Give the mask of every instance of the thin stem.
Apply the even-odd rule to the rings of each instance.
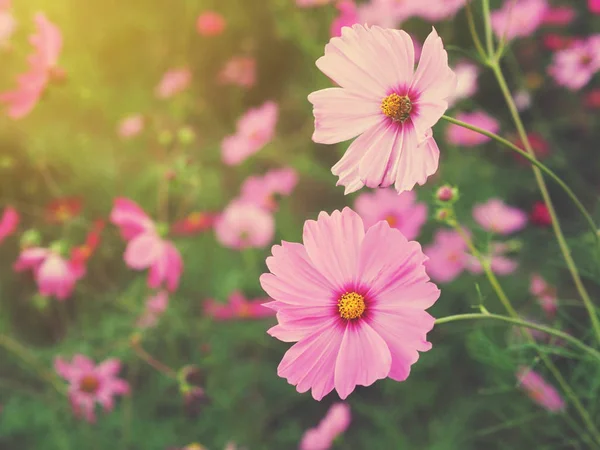
[[[522,327],[538,330],[550,335],[560,338],[570,343],[589,354],[600,362],[600,352],[591,347],[588,346],[581,341],[569,334],[553,328],[514,318],[495,314],[485,313],[471,313],[469,314],[463,314],[444,317],[436,320],[434,324],[439,325],[456,321],[471,320],[493,320],[505,322]]]
[[[467,18],[468,22],[469,29],[475,45],[476,49],[482,60],[486,61],[486,54],[481,42],[477,33],[476,28],[475,22],[471,6],[471,1],[468,1],[466,5]]]
[[[571,199],[586,220],[594,237],[596,244],[600,246],[600,239],[597,232],[598,228],[589,212],[575,194],[562,179],[546,166],[528,153],[524,151],[514,144],[500,136],[483,129],[443,114],[442,118],[449,122],[484,135],[492,139],[506,147],[516,152],[528,160],[533,165],[545,173],[557,183]]]
[[[144,350],[138,342],[132,341],[131,346],[135,353],[143,360],[148,364],[159,372],[162,373],[168,377],[177,380],[177,372],[172,369],[166,365],[152,357],[149,353]]]
[[[570,272],[577,290],[585,305],[598,341],[600,344],[600,323],[594,306],[580,277],[577,267],[572,258],[570,249],[563,234],[562,230],[546,185],[539,167],[536,164],[533,168],[535,178],[542,196],[552,220],[552,226],[561,251],[566,264]],[[534,159],[536,159],[520,116],[509,90],[505,79],[499,64],[497,62],[492,65],[492,69],[495,75],[508,107],[521,140],[523,143],[528,154]],[[598,246],[597,226],[594,234],[596,238],[596,245]]]
[[[485,29],[485,36],[487,52],[489,58],[492,58],[494,53],[493,42],[492,30],[490,17],[491,17],[490,13],[490,9],[489,0],[483,0],[482,4],[483,4],[484,25]]]

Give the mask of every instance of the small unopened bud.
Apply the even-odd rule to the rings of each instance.
[[[204,407],[208,404],[209,400],[205,393],[203,389],[199,387],[192,387],[184,393],[184,408],[186,413],[189,417],[194,418],[198,416],[202,411]]]
[[[446,208],[441,208],[436,212],[435,216],[436,220],[443,222],[449,221],[447,220],[450,219],[452,215],[451,210],[450,210]]]
[[[201,370],[196,366],[192,365],[186,365],[181,370],[181,378],[186,384],[198,387],[202,385],[204,380],[202,374]]]
[[[452,202],[456,201],[458,197],[458,189],[449,185],[442,185],[436,192],[435,197],[438,201],[443,203]]]
[[[29,229],[24,232],[21,236],[20,242],[20,246],[22,249],[39,246],[41,239],[40,233],[34,229]]]
[[[196,139],[196,135],[194,131],[191,127],[186,126],[181,128],[177,131],[177,138],[180,143],[184,145],[188,145],[193,143]]]

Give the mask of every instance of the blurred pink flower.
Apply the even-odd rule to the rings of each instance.
[[[335,403],[330,408],[326,415],[316,427],[310,429],[305,432],[299,447],[300,450],[327,450],[331,448],[335,439],[347,429],[351,420],[351,416],[350,407],[344,403]]]
[[[155,326],[159,319],[167,309],[169,300],[168,293],[165,291],[160,291],[149,297],[146,301],[145,310],[141,317],[137,320],[137,326],[141,328],[151,328]]]
[[[229,59],[219,74],[218,81],[223,84],[232,84],[247,88],[253,87],[256,82],[256,62],[255,58],[248,56],[235,56]]]
[[[311,390],[313,398],[320,400],[335,388],[340,398],[346,399],[358,385],[369,386],[377,380],[388,377],[403,382],[409,375],[411,367],[419,358],[419,354],[432,348],[425,335],[433,328],[435,319],[425,311],[438,299],[440,292],[427,276],[423,264],[426,258],[417,242],[409,241],[398,231],[382,221],[365,231],[361,217],[349,208],[329,214],[321,212],[317,220],[309,220],[304,223],[303,244],[286,242],[272,247],[272,256],[265,260],[270,271],[260,277],[262,288],[276,301],[266,304],[277,312],[278,324],[267,332],[283,342],[296,342],[286,353],[278,367],[278,376],[285,378],[301,393]]]
[[[499,10],[493,11],[491,15],[492,27],[496,35],[500,40],[503,36],[508,40],[520,37],[527,37],[534,33],[542,23],[546,14],[548,7],[547,0],[505,0],[503,7]]]
[[[216,218],[216,213],[196,211],[189,214],[184,218],[172,224],[171,229],[171,234],[181,236],[188,236],[195,235],[208,230],[212,228]]]
[[[514,103],[519,111],[523,111],[529,108],[532,102],[531,95],[528,91],[524,89],[520,89],[513,94]]]
[[[204,311],[206,315],[217,320],[254,319],[258,319],[266,317],[273,317],[276,313],[271,309],[262,305],[272,300],[269,297],[265,298],[248,301],[240,291],[234,291],[229,297],[227,304],[218,303],[212,299],[207,300],[204,304]]]
[[[431,22],[436,22],[448,19],[452,17],[461,9],[465,6],[467,0],[421,0],[417,1],[413,1],[417,9],[416,14],[422,18]],[[404,1],[400,0],[400,4]],[[404,0],[405,3],[409,3],[405,0]]]
[[[529,368],[528,367],[520,366],[516,375],[522,389],[524,389],[529,397],[535,402],[550,412],[559,412],[565,408],[565,403],[564,401],[556,389],[545,381],[541,376]]]
[[[483,254],[482,256],[487,262],[492,272],[498,275],[504,276],[512,273],[518,268],[518,262],[515,260],[504,256],[508,249],[504,243],[496,242],[492,242],[489,247],[489,254]],[[481,262],[474,255],[469,255],[467,262],[467,268],[471,273],[478,274],[483,273],[483,268]]]
[[[215,36],[220,34],[224,31],[226,24],[224,17],[220,14],[214,11],[206,11],[198,16],[196,24],[196,28],[198,33],[203,36]]]
[[[450,124],[447,129],[446,136],[448,142],[456,146],[469,147],[477,146],[490,141],[491,139],[484,135],[466,128],[454,124]],[[492,133],[498,133],[500,126],[497,120],[483,111],[476,111],[471,113],[462,112],[456,115],[456,119],[460,120],[474,126],[476,126]]]
[[[466,98],[470,98],[477,92],[478,86],[477,81],[480,71],[476,65],[472,63],[463,61],[457,64],[454,69],[457,79],[457,88],[448,99],[449,104],[452,105],[458,101]]]
[[[173,69],[166,72],[160,82],[155,91],[155,95],[159,98],[164,99],[169,98],[187,89],[191,81],[192,74],[189,68],[181,68],[179,69]]]
[[[574,42],[570,47],[559,51],[554,54],[553,60],[547,72],[552,76],[557,84],[565,87],[571,90],[578,90],[587,85],[592,78],[600,69],[600,34],[589,36],[587,39]]]
[[[7,206],[4,211],[0,220],[0,243],[7,237],[14,233],[20,221],[20,217],[17,211],[11,206]]]
[[[453,230],[448,230],[440,229],[435,233],[433,243],[424,248],[424,252],[428,259],[425,264],[428,275],[435,281],[442,283],[447,283],[458,277],[467,267],[470,257],[466,243],[459,233]]]
[[[314,142],[332,144],[348,140],[360,135],[350,146],[343,157],[332,169],[333,174],[339,176],[337,184],[345,186],[345,194],[357,191],[365,185],[372,188],[394,186],[398,192],[411,190],[417,183],[421,185],[438,169],[439,151],[430,130],[447,108],[447,98],[455,89],[455,76],[447,63],[447,54],[435,30],[430,33],[424,45],[419,67],[414,71],[414,45],[409,35],[403,31],[355,25],[351,28],[345,28],[341,37],[332,38],[325,48],[325,55],[317,60],[317,67],[341,87],[326,89],[311,93],[308,98],[313,105],[315,120]]]
[[[530,293],[536,297],[541,307],[550,319],[555,316],[558,308],[558,303],[556,289],[548,284],[539,274],[532,274],[530,281]]]
[[[555,7],[549,7],[546,11],[543,17],[543,23],[549,25],[553,25],[564,26],[569,24],[573,21],[577,14],[576,10],[571,7],[567,6],[559,6]]]
[[[63,197],[55,198],[45,206],[44,215],[47,222],[54,223],[63,224],[71,220],[79,215],[83,206],[83,199],[79,196],[65,196]]]
[[[415,191],[408,191],[398,194],[392,189],[379,189],[371,193],[364,193],[357,197],[355,204],[355,210],[361,217],[364,223],[366,230],[381,220],[387,221],[390,227],[398,229],[408,240],[412,240],[417,237],[423,224],[427,221],[427,208],[426,204],[417,202]]]
[[[526,226],[528,218],[525,212],[517,208],[506,205],[501,199],[494,198],[489,200],[485,203],[476,205],[473,209],[473,216],[476,222],[484,229],[491,232],[499,234],[506,235],[522,230]]]
[[[70,363],[59,357],[55,357],[54,366],[57,374],[69,383],[69,396],[74,412],[78,415],[82,415],[90,423],[95,422],[95,402],[101,404],[106,412],[111,411],[114,406],[114,396],[129,394],[129,383],[117,377],[121,365],[119,359],[108,359],[96,366],[90,359],[81,354],[76,354]]]
[[[20,272],[28,270],[32,271],[40,294],[44,296],[53,296],[60,300],[64,300],[71,296],[77,279],[76,274],[69,261],[65,260],[60,254],[52,250],[40,247],[31,247],[22,250],[14,266],[15,271]]]
[[[297,172],[291,168],[283,168],[269,171],[263,176],[251,176],[246,179],[241,187],[241,191],[240,200],[246,202],[254,204],[269,211],[273,211],[277,209],[277,204],[276,195],[289,196],[297,184],[298,178]]]
[[[398,24],[413,15],[415,2],[404,2],[397,0],[372,0],[358,5],[357,10],[358,20],[355,22],[372,26],[379,26],[383,28],[396,28]]]
[[[12,13],[7,10],[3,10],[0,7],[0,49],[8,47],[10,39],[16,30],[17,26],[17,22]]]
[[[269,101],[259,107],[250,109],[238,120],[237,125],[236,134],[225,138],[222,142],[222,158],[224,163],[228,165],[237,165],[241,163],[250,156],[258,152],[273,139],[278,118],[278,106],[275,102]]]
[[[119,227],[123,238],[128,242],[124,256],[125,263],[134,270],[140,270],[149,269],[148,278],[148,286],[156,290],[164,283],[167,289],[171,292],[175,291],[179,284],[180,277],[183,271],[183,262],[179,252],[172,242],[163,239],[154,223],[136,203],[126,198],[116,198],[110,217],[111,222]]]
[[[234,200],[227,206],[223,212],[215,222],[215,229],[216,237],[219,243],[226,247],[240,250],[246,248],[262,248],[267,246],[273,240],[275,229],[275,223],[271,213],[256,205],[238,200]]]
[[[600,0],[588,0],[588,7],[590,11],[591,12],[595,14],[600,14]]]
[[[137,135],[143,130],[144,126],[144,119],[142,115],[136,114],[137,115],[132,115],[125,118],[120,122],[118,129],[118,133],[121,137],[125,138],[129,138],[133,137]]]
[[[330,36],[335,37],[341,35],[341,29],[346,26],[350,27],[359,21],[359,18],[357,14],[357,7],[353,0],[339,0],[335,5],[338,11],[338,15],[333,19],[330,29]]]
[[[83,245],[76,246],[71,249],[70,258],[70,264],[72,272],[77,280],[82,278],[87,273],[87,263],[90,257],[92,256],[100,242],[100,235],[104,228],[105,224],[104,220],[98,220],[94,222],[92,229],[89,232]]]

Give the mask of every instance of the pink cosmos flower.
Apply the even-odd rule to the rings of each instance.
[[[286,353],[278,368],[278,375],[286,379],[302,393],[311,389],[313,398],[320,400],[334,389],[343,400],[359,385],[366,386],[386,377],[402,382],[409,376],[411,366],[419,359],[419,353],[431,349],[425,335],[432,329],[435,319],[425,311],[438,299],[440,292],[425,273],[424,256],[418,243],[407,240],[400,231],[390,228],[387,222],[382,221],[365,231],[361,217],[349,208],[329,214],[321,212],[317,220],[305,221],[302,244],[285,242],[272,247],[273,255],[266,260],[270,273],[262,274],[260,281],[263,289],[276,301],[266,304],[277,312],[278,324],[267,332],[283,342],[296,342]]]
[[[513,96],[514,103],[519,111],[523,111],[527,109],[531,106],[532,101],[531,94],[526,90],[522,89],[515,92]]]
[[[552,76],[557,84],[565,87],[571,90],[579,90],[588,84],[591,79],[600,69],[600,34],[596,34],[591,36],[584,40],[577,41],[568,48],[559,51],[554,54],[553,60],[551,65],[548,69],[548,73]]]
[[[487,261],[492,272],[498,275],[504,276],[512,273],[518,268],[518,263],[516,260],[506,257],[505,255],[509,250],[507,246],[503,243],[497,242],[492,242],[489,247],[489,254],[481,256]],[[478,274],[483,273],[483,268],[481,262],[474,255],[469,255],[467,262],[467,268],[471,273]]]
[[[192,74],[189,68],[183,68],[179,69],[173,69],[166,72],[160,82],[155,91],[156,96],[161,99],[167,99],[187,89],[191,81]]]
[[[218,81],[222,84],[228,84],[237,85],[246,88],[252,87],[256,82],[256,61],[253,57],[245,56],[235,56],[229,59],[219,74]]]
[[[424,252],[428,259],[425,264],[427,272],[433,280],[442,283],[447,283],[458,277],[468,266],[470,257],[467,244],[458,232],[451,230],[439,229],[434,236],[434,242],[425,248]]]
[[[439,150],[431,134],[431,128],[447,110],[447,99],[455,89],[456,79],[447,62],[447,54],[435,30],[426,39],[418,68],[414,71],[414,45],[409,35],[404,31],[354,25],[343,29],[341,37],[332,38],[325,48],[325,55],[317,60],[317,67],[340,86],[314,92],[307,97],[313,105],[315,120],[314,141],[327,144],[342,142],[360,135],[350,146],[344,156],[332,169],[333,174],[339,177],[338,185],[344,185],[346,194],[357,191],[365,185],[372,188],[394,186],[398,192],[412,189],[416,183],[422,185],[438,168]]]
[[[527,225],[527,214],[522,210],[507,205],[500,199],[494,198],[489,200],[485,203],[476,205],[473,209],[473,216],[476,222],[484,229],[494,233],[506,235],[522,230]]]
[[[235,291],[229,297],[227,304],[218,303],[211,299],[207,300],[204,304],[204,311],[206,315],[220,321],[251,318],[256,319],[275,316],[275,311],[263,305],[270,301],[270,298],[265,298],[248,301],[241,292]]]
[[[262,208],[251,203],[238,200],[233,200],[225,209],[219,218],[215,221],[215,229],[216,237],[219,243],[226,247],[236,249],[253,248],[264,248],[273,240],[275,228],[275,223],[271,214]]]
[[[391,189],[379,189],[371,193],[364,193],[357,197],[354,207],[363,220],[366,230],[381,220],[387,221],[390,227],[398,229],[408,240],[415,239],[418,235],[422,226],[427,220],[427,206],[423,203],[417,202],[416,195],[413,191],[408,191],[398,194]]]
[[[356,5],[353,0],[341,0],[336,3],[336,7],[338,11],[338,15],[332,22],[330,29],[330,35],[333,37],[340,36],[342,28],[346,26],[351,26],[358,22],[359,18],[357,13],[357,9]]]
[[[214,11],[205,11],[197,17],[196,28],[198,33],[203,36],[215,36],[220,34],[224,31],[226,24],[224,17],[220,14]]]
[[[559,412],[565,408],[565,403],[564,401],[556,389],[545,381],[540,375],[527,367],[521,366],[518,370],[516,375],[521,387],[525,390],[528,396],[535,402],[550,412]]]
[[[530,293],[536,297],[541,307],[550,319],[555,316],[558,308],[558,303],[556,289],[548,284],[539,274],[532,274],[530,281]]]
[[[12,36],[16,30],[17,26],[17,22],[12,13],[7,10],[2,10],[0,7],[0,49],[5,48],[9,46],[9,41]]]
[[[496,35],[499,39],[503,37],[508,40],[520,37],[528,37],[542,24],[548,8],[547,0],[505,0],[503,7],[500,9],[492,12],[491,16],[492,28]]]
[[[14,233],[20,221],[20,217],[17,211],[13,207],[9,206],[5,208],[1,218],[0,219],[0,243],[9,236]]]
[[[470,147],[480,145],[491,140],[490,138],[484,135],[460,126],[453,124],[449,124],[446,135],[448,142],[456,146]],[[467,113],[461,112],[455,117],[459,120],[478,127],[490,132],[495,133],[499,131],[500,126],[497,120],[483,111],[476,111],[472,113]]]
[[[344,403],[335,403],[329,410],[326,415],[317,426],[306,431],[299,446],[299,450],[328,450],[332,445],[335,439],[347,429],[350,423],[351,419],[350,407]]]
[[[469,62],[461,62],[456,65],[454,69],[457,79],[457,87],[454,93],[449,97],[448,101],[451,106],[458,101],[463,99],[472,97],[476,92],[478,88],[477,80],[480,72],[479,68],[475,65]]]
[[[277,204],[275,196],[279,195],[284,196],[289,196],[297,184],[298,178],[297,172],[291,168],[284,168],[269,171],[263,176],[250,176],[242,183],[240,200],[246,202],[254,204],[269,211],[273,211],[277,209]]]
[[[592,12],[594,14],[600,14],[600,0],[588,0],[588,7],[591,13]]]
[[[278,117],[278,105],[274,102],[269,101],[259,107],[250,109],[238,120],[236,134],[225,138],[222,143],[222,158],[224,163],[228,165],[237,165],[241,163],[250,156],[258,152],[267,144],[271,141],[274,135]]]
[[[126,198],[116,198],[110,216],[111,222],[120,228],[123,238],[128,242],[124,256],[125,263],[131,268],[135,270],[149,269],[147,284],[150,288],[157,289],[164,283],[168,291],[172,292],[177,289],[180,277],[183,271],[183,262],[179,252],[172,242],[163,239],[154,223],[136,203]]]
[[[129,383],[117,377],[121,367],[120,361],[116,359],[108,359],[96,366],[90,359],[81,354],[76,354],[70,363],[59,357],[55,358],[54,364],[57,374],[69,383],[69,396],[74,412],[78,415],[82,415],[90,423],[95,422],[95,402],[101,404],[106,412],[111,411],[114,406],[114,396],[119,395],[125,395],[129,393]]]
[[[551,25],[564,26],[569,24],[573,21],[577,14],[575,9],[571,7],[567,6],[558,6],[556,7],[551,7],[547,8],[545,13],[543,17],[543,23],[547,25]]]
[[[137,326],[141,328],[150,328],[154,327],[167,308],[169,299],[167,291],[160,291],[146,300],[145,310],[141,317],[137,320]]]
[[[118,133],[121,137],[125,138],[129,138],[133,137],[137,135],[143,130],[144,126],[144,120],[143,116],[139,114],[135,114],[127,117],[122,120],[119,125],[118,129]]]
[[[355,22],[372,26],[375,25],[384,28],[396,28],[398,24],[413,15],[415,2],[403,2],[399,0],[372,0],[368,2],[358,5],[357,10],[358,20]]]
[[[448,19],[452,17],[465,5],[467,0],[421,0],[415,3],[417,10],[417,15],[431,22],[436,22]]]

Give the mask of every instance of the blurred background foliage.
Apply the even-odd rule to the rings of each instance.
[[[313,65],[329,38],[329,25],[336,12],[333,6],[300,9],[290,0],[102,0],[16,0],[13,10],[20,23],[11,52],[0,53],[0,87],[7,89],[24,66],[33,14],[41,10],[62,29],[65,45],[60,60],[68,79],[51,87],[33,113],[19,122],[0,116],[0,202],[15,205],[23,213],[21,229],[37,228],[47,242],[60,237],[74,243],[84,240],[85,227],[62,228],[42,223],[40,210],[51,199],[71,194],[84,197],[84,222],[107,216],[116,195],[132,198],[154,217],[159,216],[156,190],[168,170],[175,170],[166,220],[175,221],[192,210],[220,210],[236,195],[245,176],[283,165],[293,166],[300,174],[299,186],[276,213],[276,240],[300,241],[303,220],[353,203],[354,196],[344,196],[330,169],[348,145],[321,146],[311,142],[313,117],[306,95],[331,84]],[[287,346],[264,333],[273,320],[216,322],[202,315],[202,301],[211,297],[223,302],[236,288],[251,298],[264,295],[258,282],[268,250],[235,251],[219,247],[211,233],[175,241],[186,263],[182,283],[157,327],[140,336],[143,347],[157,359],[176,369],[189,364],[199,366],[208,400],[190,410],[174,382],[139,359],[131,349],[131,335],[148,293],[144,275],[127,269],[121,259],[124,245],[110,225],[84,279],[67,302],[38,307],[31,278],[13,273],[11,267],[19,251],[15,239],[4,242],[0,255],[0,331],[18,339],[51,371],[54,355],[86,354],[98,361],[113,356],[124,361],[123,376],[132,384],[132,395],[119,401],[113,413],[100,415],[94,426],[74,418],[67,400],[44,385],[10,352],[0,351],[0,449],[160,450],[196,442],[217,450],[232,440],[252,450],[296,448],[303,432],[316,424],[336,398],[335,392],[318,403],[276,376],[276,367]],[[537,366],[532,348],[514,341],[506,324],[464,322],[439,326],[429,335],[434,349],[422,355],[406,383],[383,380],[368,388],[360,388],[348,399],[354,416],[337,449],[410,449],[449,450],[586,448],[576,443],[580,427],[567,415],[549,415],[517,389],[514,369],[521,364]],[[529,89],[533,106],[523,114],[528,128],[542,135],[551,148],[546,163],[571,185],[598,218],[599,115],[584,108],[581,96],[556,87],[544,73],[551,56],[536,37],[514,43],[504,64],[512,87]],[[444,181],[460,187],[461,199],[457,207],[460,220],[473,229],[471,206],[495,196],[528,211],[539,196],[530,169],[492,142],[473,149],[454,148],[443,140],[446,123],[435,127],[442,154],[439,173],[416,193],[434,214],[433,191]],[[562,303],[556,325],[586,336],[588,324],[549,229],[530,227],[520,235],[519,272],[501,280],[512,301],[531,318],[541,315],[528,292],[530,272],[540,272],[558,288]],[[222,165],[219,144],[245,110],[271,99],[281,106],[276,138],[262,151],[238,167]],[[442,297],[430,311],[436,317],[465,312],[482,303],[492,312],[504,312],[483,277],[465,275],[442,289]],[[598,298],[598,269],[583,236],[584,224],[563,193],[550,182],[551,192],[593,297]],[[598,369],[570,351],[546,347],[580,395],[589,397],[597,421]],[[482,71],[477,95],[460,103],[451,113],[482,107],[501,121],[501,135],[511,136],[515,132],[491,74]],[[257,58],[257,84],[249,90],[216,83],[217,74],[232,55],[249,55]],[[165,70],[188,65],[194,74],[190,90],[168,101],[156,99],[152,92]],[[447,45],[471,50],[464,10],[453,20],[435,25]],[[198,13],[210,9],[220,12],[227,20],[226,32],[216,37],[200,37],[194,29]],[[131,113],[141,113],[149,120],[141,136],[125,141],[115,131],[120,120]],[[585,13],[584,1],[576,1],[580,14],[565,32],[584,36],[598,29],[599,22]],[[191,144],[164,143],[182,127],[190,127],[197,137]],[[414,18],[402,27],[422,41],[431,25]],[[418,239],[425,246],[439,225],[431,218]],[[450,50],[451,62],[465,59],[464,53]],[[482,243],[488,236],[475,232]]]

